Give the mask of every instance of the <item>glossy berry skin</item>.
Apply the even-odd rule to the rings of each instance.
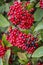
[[[32,24],[33,26],[34,19],[33,15],[28,12],[28,9],[27,11],[23,5],[22,7],[22,2],[14,2],[14,3],[11,7],[10,5],[10,9],[7,15],[8,15],[8,19],[15,25],[17,25],[21,28],[23,29],[27,29],[31,28]],[[26,3],[26,5],[27,5],[27,4]]]
[[[43,10],[43,0],[40,0],[40,6]]]
[[[26,64],[29,65],[31,65],[31,63]]]
[[[11,46],[15,46],[21,49],[26,51],[31,54],[38,48],[38,43],[36,43],[37,39],[38,38],[36,38],[31,34],[27,34],[23,33],[17,29],[15,28],[14,30],[13,28],[9,35],[7,35],[7,40],[13,45]]]
[[[0,44],[0,57],[2,58],[4,56],[5,52],[5,48]]]

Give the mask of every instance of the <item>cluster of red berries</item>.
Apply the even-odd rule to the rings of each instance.
[[[17,46],[19,48],[25,49],[26,47],[24,43],[25,43],[26,39],[26,35],[22,33],[22,32],[17,29],[12,29],[14,30],[10,31],[10,33],[7,37],[7,39],[13,46]]]
[[[32,54],[38,46],[38,43],[35,41],[37,41],[37,37],[36,39],[32,34],[27,34],[23,33],[17,29],[15,28],[16,29],[11,29],[13,30],[9,32],[11,33],[7,36],[7,40],[14,46],[18,46],[17,47],[22,49],[23,50],[27,51],[28,53]]]
[[[32,25],[34,21],[34,19],[33,15],[28,12],[28,10],[26,10],[26,8],[22,6],[22,2],[13,2],[15,3],[11,6],[10,7],[10,11],[8,13],[8,18],[14,25],[18,25],[20,28],[25,29],[29,29]],[[27,4],[26,3],[26,5],[27,5]]]
[[[40,0],[40,6],[43,10],[43,0]]]
[[[27,49],[28,53],[32,54],[38,47],[38,42],[37,44],[38,39],[31,34],[26,35],[28,36],[26,45],[28,48]]]
[[[0,39],[0,57],[2,58],[3,57],[5,53],[5,49],[2,45],[1,43],[2,41]]]

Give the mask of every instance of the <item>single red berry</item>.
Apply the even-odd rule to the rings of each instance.
[[[35,9],[33,8],[32,8],[28,11],[32,13],[33,13]]]
[[[2,41],[3,40],[0,40],[0,44]]]
[[[30,61],[27,65],[31,65]]]

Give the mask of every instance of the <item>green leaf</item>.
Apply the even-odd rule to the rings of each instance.
[[[11,51],[12,50],[7,50],[7,52],[6,52],[4,57],[3,60],[4,65],[10,65],[8,64]]]
[[[6,3],[5,6],[5,12],[8,12],[9,10],[10,4]]]
[[[9,27],[0,27],[1,32],[6,32],[8,28]]]
[[[30,0],[30,2],[34,2],[34,0]]]
[[[19,28],[20,31],[27,34],[30,33],[31,30],[29,29],[23,29]]]
[[[42,40],[41,40],[43,43],[43,30],[40,31],[40,32]],[[42,42],[41,44],[43,44]]]
[[[34,31],[36,31],[36,32],[43,29],[43,19],[36,27]]]
[[[0,65],[3,65],[3,62],[1,57],[0,60]]]
[[[33,65],[37,65],[37,60],[38,62],[39,58],[32,58],[31,60]]]
[[[28,61],[28,60],[25,53],[18,52],[17,54],[19,58],[20,59],[26,62]]]
[[[8,12],[9,10],[10,4],[8,3],[6,3],[0,6],[0,13]]]
[[[19,60],[18,61],[22,64],[26,65],[28,62],[29,61],[26,55],[26,53],[24,53],[18,52],[17,54],[19,58]]]
[[[38,2],[35,7],[40,7],[40,2]]]
[[[34,58],[38,58],[43,56],[43,46],[42,46],[37,49],[36,50],[33,54],[32,57]]]
[[[26,8],[29,10],[32,10],[30,9],[34,7],[34,3],[30,3]]]
[[[26,64],[23,60],[19,59],[19,61],[18,59],[19,63],[23,64],[24,65]]]
[[[0,7],[0,13],[3,13],[5,10],[5,6],[3,5],[1,6]]]
[[[43,17],[43,9],[38,8],[35,12],[34,15],[34,20],[36,21],[40,21]]]
[[[12,50],[16,55],[17,53],[18,52],[23,51],[15,46],[13,48],[12,46]]]
[[[9,47],[13,46],[6,40],[6,35],[4,34],[2,38],[3,43],[5,46]]]
[[[29,58],[31,57],[31,54],[28,53],[27,55],[26,53],[28,59]]]
[[[0,15],[0,27],[8,27],[10,24],[6,18],[1,14]]]

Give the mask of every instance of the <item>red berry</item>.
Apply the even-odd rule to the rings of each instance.
[[[27,65],[31,65],[29,62]]]
[[[34,13],[34,8],[32,8],[28,11],[32,13],[33,11]]]
[[[43,10],[43,0],[40,0],[40,6]]]
[[[0,43],[0,57],[3,57],[5,53],[5,49]]]
[[[2,41],[3,40],[0,40],[0,44]]]

